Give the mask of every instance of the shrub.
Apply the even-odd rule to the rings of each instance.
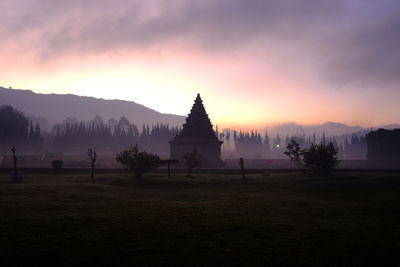
[[[326,143],[321,143],[316,145],[312,144],[306,151],[304,154],[304,163],[305,167],[313,172],[319,173],[323,174],[332,172],[335,168],[340,162],[337,158],[338,149],[332,143],[324,144]]]
[[[304,155],[304,149],[301,149],[299,144],[296,141],[292,140],[288,143],[285,153],[289,158],[296,166],[298,168],[302,170],[304,170],[305,169],[303,157]]]
[[[57,171],[61,170],[61,169],[63,165],[63,161],[61,160],[53,160],[51,163],[52,168]]]
[[[310,147],[301,149],[299,145],[295,140],[291,140],[287,146],[285,153],[290,159],[297,167],[305,172],[309,172],[323,174],[327,174],[333,171],[340,162],[337,157],[338,149],[331,143],[326,144],[324,143],[316,144],[312,144]]]
[[[160,166],[161,161],[158,155],[149,153],[145,152],[147,151],[140,152],[137,145],[127,150],[120,152],[116,157],[117,162],[131,170],[136,177],[140,177],[145,173],[150,171]]]

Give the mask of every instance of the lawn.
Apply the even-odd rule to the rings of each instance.
[[[8,175],[0,174],[0,266],[41,265],[51,266],[60,265],[68,266],[77,265],[154,266],[180,265],[191,266],[291,266],[400,266],[400,173],[360,173],[339,173],[328,177],[306,176],[296,173],[273,173],[269,176],[249,175],[247,184],[243,184],[239,175],[196,174],[195,178],[187,178],[183,175],[177,175],[169,179],[163,174],[149,174],[139,180],[127,174],[98,174],[94,182],[89,180],[89,174],[26,174],[24,183],[12,184]]]

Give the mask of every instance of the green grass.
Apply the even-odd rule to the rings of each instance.
[[[26,175],[22,184],[10,184],[8,175],[0,174],[0,266],[39,265],[76,265],[159,266],[174,265],[197,266],[285,266],[289,265],[316,266],[400,266],[400,173],[366,173],[342,173],[327,177],[304,176],[295,173],[248,176],[248,183],[243,185],[240,176],[199,174],[191,180],[179,174],[169,180],[164,174],[151,174],[139,180],[124,174],[99,174],[94,182],[88,180],[89,174],[67,175],[37,174]]]

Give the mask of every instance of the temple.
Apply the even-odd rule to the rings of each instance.
[[[370,167],[383,168],[396,168],[396,169],[400,167],[400,129],[387,130],[383,129],[378,129],[377,131],[372,131],[366,135],[367,142],[368,146],[368,153],[367,157],[368,163]]]
[[[198,94],[193,105],[191,110],[181,131],[169,142],[170,144],[171,159],[177,159],[182,163],[185,161],[184,156],[195,151],[202,156],[201,167],[208,167],[215,168],[224,166],[224,163],[221,159],[221,146],[223,142],[219,140],[214,131],[210,120],[203,105],[200,95]]]

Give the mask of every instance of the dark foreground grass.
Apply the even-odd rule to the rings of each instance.
[[[99,174],[94,182],[89,181],[88,174],[76,175],[27,175],[23,184],[11,184],[7,175],[0,176],[0,266],[39,265],[45,266],[65,265],[166,266],[173,265],[196,266],[288,266],[400,266],[400,174],[367,173],[340,173],[328,178],[306,177],[299,174],[273,174],[268,177],[252,175],[246,185],[242,185],[240,177],[235,175],[197,175],[193,180],[180,175],[168,180],[163,174],[150,175],[140,180],[124,174]]]

